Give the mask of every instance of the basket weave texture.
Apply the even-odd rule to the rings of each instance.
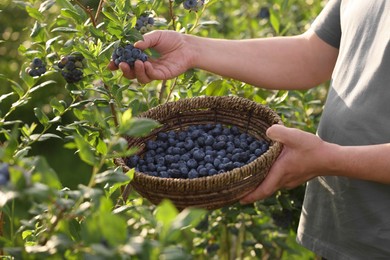
[[[258,140],[266,140],[270,144],[268,150],[254,161],[239,168],[234,169],[228,172],[218,174],[211,176],[192,179],[167,178],[155,177],[136,171],[133,179],[130,184],[140,195],[157,205],[164,199],[170,199],[179,210],[188,207],[195,207],[209,209],[216,209],[233,204],[258,186],[263,180],[282,149],[282,145],[267,138],[265,133],[268,127],[274,124],[282,124],[280,117],[268,107],[244,98],[232,96],[225,96],[221,97],[212,96],[208,97],[199,97],[183,99],[175,102],[169,102],[151,109],[139,115],[138,117],[154,119],[163,125],[145,137],[139,138],[127,137],[129,148],[137,147],[141,157],[145,150],[146,141],[156,139],[157,133],[161,132],[185,130],[187,126],[212,123],[238,127],[241,132],[249,134]],[[116,158],[116,164],[122,166],[126,172],[130,169],[125,164],[126,158]]]

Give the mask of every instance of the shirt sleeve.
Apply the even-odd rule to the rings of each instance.
[[[311,26],[311,28],[318,36],[320,38],[327,43],[336,48],[339,48],[340,44],[341,36],[340,11],[341,0],[330,0],[326,5],[319,15],[315,20]]]

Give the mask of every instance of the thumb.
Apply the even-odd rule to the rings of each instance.
[[[140,49],[143,50],[150,48],[151,48],[157,45],[160,39],[161,35],[161,31],[153,31],[143,35],[143,40],[137,41],[134,45],[135,47]]]
[[[300,130],[294,128],[290,128],[279,124],[275,124],[273,125],[267,129],[266,134],[269,138],[273,140],[289,146],[293,146],[293,145],[298,143],[299,144],[302,140],[302,134]]]

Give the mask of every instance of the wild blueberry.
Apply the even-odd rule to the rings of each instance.
[[[214,168],[213,168],[209,170],[209,176],[215,175],[219,172]]]
[[[199,175],[203,177],[206,176],[207,176],[208,172],[207,168],[203,167],[198,170],[199,171]]]
[[[169,178],[170,176],[168,172],[166,171],[161,171],[160,173],[159,171],[159,176],[163,178]]]
[[[193,154],[193,158],[198,161],[203,160],[203,159],[205,156],[205,154],[202,150],[198,149],[199,150],[195,150]]]
[[[191,159],[187,161],[187,166],[192,169],[196,168],[197,166],[198,168],[198,163],[195,159]]]
[[[157,140],[165,141],[168,140],[168,134],[164,132],[161,132],[157,134]]]
[[[5,163],[3,163],[0,167],[0,186],[6,185],[9,181],[10,180],[9,165]]]
[[[197,178],[199,177],[199,173],[194,169],[191,169],[188,174],[188,178],[192,179]]]
[[[126,163],[128,167],[133,168],[138,164],[139,160],[139,156],[138,155],[134,155],[132,156],[127,159],[127,163]]]

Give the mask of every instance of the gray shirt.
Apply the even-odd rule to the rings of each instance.
[[[390,143],[390,0],[330,0],[311,27],[322,40],[339,49],[339,55],[332,76],[331,85],[318,130],[318,134],[323,140],[342,145],[364,145]],[[390,259],[390,185],[342,177],[318,177],[308,182],[298,232],[297,241],[320,256],[333,260],[338,259]]]

